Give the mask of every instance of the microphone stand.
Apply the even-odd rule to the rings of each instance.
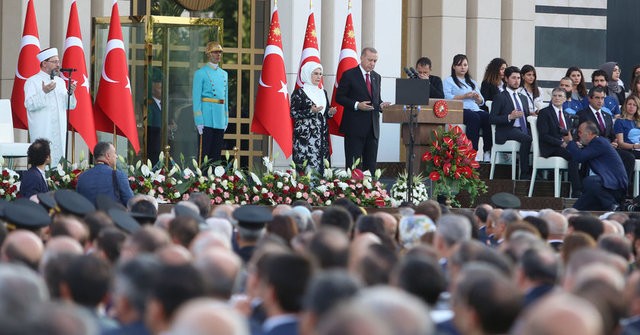
[[[70,90],[70,85],[72,82],[72,76],[73,70],[69,69],[60,69],[60,72],[66,72],[67,82],[67,105],[66,107],[67,125],[70,126],[72,134],[72,155],[73,157],[75,153],[75,132],[72,125],[71,127],[70,125],[69,117],[70,113],[70,101],[72,94]],[[68,156],[68,146],[65,142],[65,158],[69,157]],[[75,160],[72,156],[71,163]]]
[[[414,150],[415,144],[415,130],[417,115],[416,111],[419,113],[421,109],[420,105],[409,105],[409,147],[408,166],[407,189],[407,202],[411,204],[413,203],[413,197],[412,193],[413,187],[413,163],[415,156]],[[406,113],[407,109],[406,104],[403,108]]]

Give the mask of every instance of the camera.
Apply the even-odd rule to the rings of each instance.
[[[623,210],[630,212],[636,212],[640,211],[640,196],[638,196],[631,200],[627,200],[622,206]]]

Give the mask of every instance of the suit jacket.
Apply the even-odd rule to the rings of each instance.
[[[497,143],[504,143],[507,139],[504,131],[514,127],[515,120],[509,120],[508,116],[512,111],[516,109],[513,103],[509,92],[506,90],[496,95],[494,98],[490,113],[490,123],[496,124],[496,132],[495,137]],[[520,100],[521,108],[524,113],[525,120],[529,114],[527,97],[521,94],[516,93]],[[528,123],[526,127],[529,127]]]
[[[444,95],[442,79],[437,76],[431,75],[429,76],[430,88],[430,98],[435,98],[444,99]]]
[[[78,182],[75,190],[96,205],[96,199],[98,194],[105,194],[109,196],[114,200],[126,206],[129,199],[133,196],[133,192],[130,186],[127,176],[122,171],[115,171],[119,192],[117,195],[114,185],[113,174],[114,170],[110,166],[103,164],[96,164],[94,167],[81,173],[78,178]]]
[[[370,78],[372,90],[371,96],[367,89],[366,84],[359,65],[344,72],[339,83],[336,93],[336,101],[344,107],[342,119],[340,126],[340,131],[347,136],[352,136],[365,137],[372,128],[374,138],[379,138],[379,115],[382,112],[380,106],[382,102],[380,92],[381,76],[374,71],[370,71]],[[369,111],[354,110],[355,103],[364,101],[371,101],[374,110]]]
[[[611,115],[605,112],[601,112],[602,117],[605,124],[605,134],[601,134],[599,135],[608,138],[610,142],[615,141],[615,134],[613,128],[613,120]],[[588,105],[586,108],[578,112],[577,114],[579,118],[579,122],[580,124],[587,121],[591,121],[595,123],[599,128],[599,123],[597,119]]]
[[[35,194],[39,193],[48,192],[49,190],[46,182],[38,168],[34,166],[30,168],[22,174],[20,187],[19,192],[20,197],[28,198]]]
[[[542,284],[535,287],[530,290],[525,294],[523,303],[524,307],[528,307],[541,298],[552,292],[555,288],[555,285],[546,284]]]
[[[541,157],[549,157],[555,149],[559,148],[563,143],[560,125],[556,111],[552,105],[549,106],[540,110],[537,120],[537,128],[539,136],[539,146]],[[565,122],[565,127],[569,127],[569,118],[564,114]]]
[[[265,332],[264,331],[264,335],[297,335],[298,333],[298,326],[299,322],[296,320],[295,321],[285,322],[287,323],[282,323]]]
[[[569,142],[567,149],[571,154],[574,160],[580,163],[588,163],[591,170],[602,178],[604,188],[612,190],[626,190],[628,183],[627,174],[621,159],[617,152],[612,146],[609,140],[601,136],[597,136],[586,146],[582,149],[578,148],[575,142]]]

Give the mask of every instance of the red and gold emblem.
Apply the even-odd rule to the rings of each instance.
[[[433,107],[433,110],[436,117],[441,118],[445,118],[448,113],[448,106],[447,102],[443,100],[438,100],[440,101],[436,101]]]

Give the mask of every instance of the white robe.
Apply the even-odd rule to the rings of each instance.
[[[51,143],[51,163],[54,167],[65,154],[67,130],[67,117],[66,113],[67,101],[67,93],[66,82],[58,76],[54,77],[56,84],[56,88],[52,91],[45,94],[42,88],[42,84],[47,84],[51,82],[50,74],[41,71],[28,79],[27,80],[24,87],[25,93],[25,105],[27,112],[30,141],[32,142],[39,138],[47,138]],[[73,110],[76,106],[76,101],[75,96],[71,96],[70,105]]]

